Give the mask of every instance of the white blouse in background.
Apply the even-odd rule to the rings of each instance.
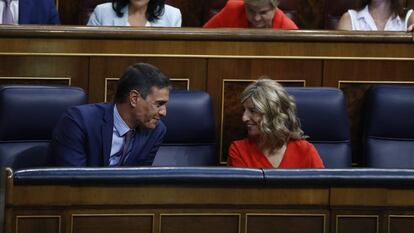
[[[378,30],[373,18],[369,12],[368,8],[368,4],[365,8],[360,11],[351,10],[347,10],[351,18],[352,30],[371,31],[378,31]],[[408,26],[408,20],[410,17],[413,11],[411,8],[407,13],[404,20],[399,17],[399,16],[394,17],[390,17],[386,23],[384,29],[384,31],[406,31]]]

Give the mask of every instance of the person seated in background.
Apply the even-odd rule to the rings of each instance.
[[[241,102],[244,108],[242,119],[247,128],[248,137],[245,139],[234,141],[230,144],[228,155],[228,166],[240,167],[263,168],[324,168],[324,165],[317,151],[313,145],[306,140],[296,115],[296,106],[295,101],[280,84],[273,80],[267,79],[260,79],[249,85],[241,94]]]
[[[218,28],[222,27],[241,28],[263,28],[286,29],[298,29],[295,23],[290,19],[279,9],[277,7],[280,1],[278,0],[229,0],[223,9],[209,20],[204,26],[204,28]]]
[[[414,19],[413,10],[404,9],[400,0],[360,0],[357,10],[348,10],[341,18],[337,26],[337,29],[342,30],[350,30],[373,31],[413,31]]]
[[[55,165],[80,167],[87,166],[95,167],[110,166],[150,166],[165,135],[167,129],[159,119],[166,115],[166,104],[169,99],[169,93],[171,86],[170,80],[157,68],[148,64],[141,63],[129,66],[118,82],[117,89],[113,103],[99,103],[70,107],[61,118],[53,132],[49,156],[55,161]]]
[[[0,24],[60,24],[59,16],[58,14],[53,0],[0,0]]]
[[[179,9],[166,4],[165,5],[165,0],[112,0],[112,2],[100,4],[95,8],[88,21],[87,25],[102,26],[143,26],[166,27],[181,27],[181,13]]]

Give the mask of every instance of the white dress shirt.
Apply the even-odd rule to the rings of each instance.
[[[348,10],[348,12],[351,18],[352,30],[371,31],[378,31],[377,27],[373,18],[369,12],[368,5],[360,11]],[[408,20],[414,10],[410,9],[406,14],[405,19],[402,19],[398,16],[394,17],[390,17],[385,24],[384,31],[406,31],[408,26]]]
[[[126,26],[129,24],[128,19],[128,5],[123,8],[121,12],[125,12],[122,17],[118,17],[112,7],[112,3],[111,2],[107,3],[104,3],[97,6],[96,7],[90,17],[87,25],[98,26]],[[182,19],[181,13],[179,9],[169,5],[165,4],[164,12],[159,19],[152,22],[147,22],[144,26],[161,27],[181,27]]]

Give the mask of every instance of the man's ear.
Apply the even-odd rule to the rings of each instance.
[[[132,107],[136,107],[138,103],[141,99],[141,97],[140,93],[136,90],[131,90],[129,93],[128,100],[129,98],[129,102]]]

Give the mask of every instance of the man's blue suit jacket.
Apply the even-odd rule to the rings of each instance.
[[[53,0],[19,0],[19,11],[18,16],[19,14],[18,24],[60,24],[60,20]]]
[[[109,166],[110,155],[112,142],[114,103],[97,103],[93,104],[83,105],[69,108],[62,117],[58,123],[53,133],[50,151],[50,155],[58,166],[73,166],[80,167],[84,166],[93,167],[98,167]],[[166,133],[166,127],[160,120],[155,129],[137,129],[132,150],[125,162],[124,166],[151,166],[157,151]]]

